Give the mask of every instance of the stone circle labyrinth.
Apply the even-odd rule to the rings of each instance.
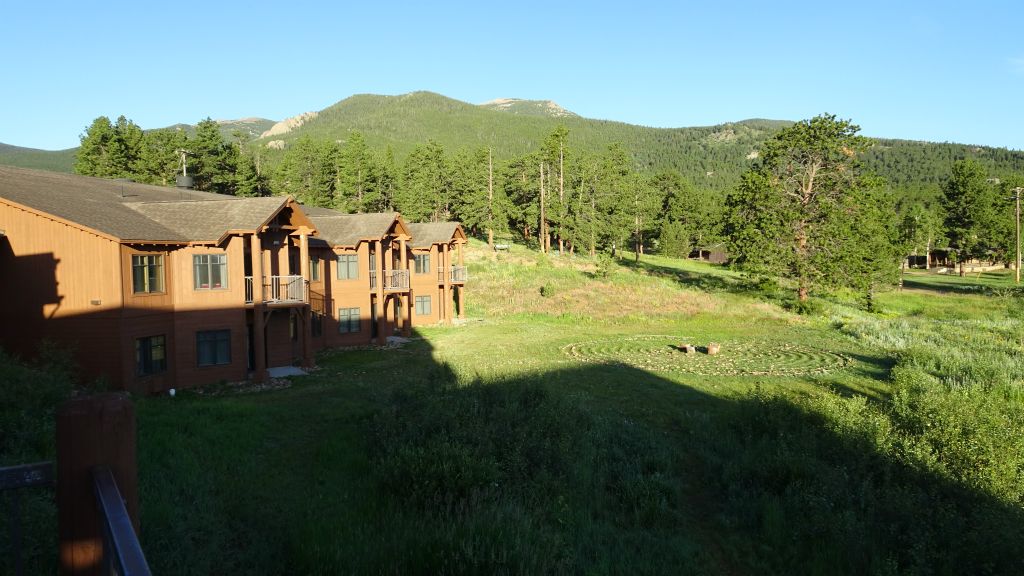
[[[745,341],[721,341],[721,353],[712,356],[704,353],[706,342],[698,346],[698,352],[687,354],[676,347],[689,339],[659,334],[605,338],[566,345],[561,349],[570,359],[587,363],[620,363],[651,371],[713,376],[797,376],[826,374],[846,367],[852,360],[845,355],[787,342]]]

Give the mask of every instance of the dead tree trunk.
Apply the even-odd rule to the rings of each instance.
[[[545,254],[545,233],[546,223],[545,200],[544,175],[544,165],[542,161],[539,167],[540,176],[539,213],[540,211],[539,219],[538,238],[540,251]]]
[[[493,170],[492,153],[491,148],[488,148],[488,225],[487,229],[488,237],[488,245],[492,250],[494,245],[493,236]]]

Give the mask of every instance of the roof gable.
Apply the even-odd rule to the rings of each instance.
[[[436,244],[447,244],[451,242],[461,243],[466,241],[467,238],[459,222],[438,222],[436,223],[415,223],[407,225],[413,238],[411,244],[414,248],[426,248]]]
[[[332,246],[342,246],[353,247],[364,241],[375,241],[390,235],[403,236],[409,237],[409,232],[406,225],[398,213],[346,214],[321,208],[307,210],[310,218],[318,230],[320,238]]]

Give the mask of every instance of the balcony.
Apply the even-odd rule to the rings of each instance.
[[[458,284],[465,283],[468,277],[467,268],[464,266],[456,266],[452,265],[447,271],[448,277],[448,282]],[[445,282],[445,277],[446,271],[443,267],[439,267],[438,272],[438,280],[439,284]]]
[[[409,290],[409,270],[385,270],[383,273],[383,291],[405,291]],[[377,289],[377,271],[370,271],[370,289]]]
[[[307,289],[307,283],[303,277],[298,275],[289,275],[285,276],[264,276],[257,295],[253,276],[245,276],[245,296],[247,304],[252,304],[256,302],[256,296],[260,296],[258,302],[265,304],[303,304],[308,302]]]

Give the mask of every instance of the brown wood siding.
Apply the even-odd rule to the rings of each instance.
[[[165,311],[173,309],[173,301],[171,291],[173,284],[173,278],[174,267],[172,263],[174,248],[146,246],[120,245],[121,254],[122,282],[123,299],[126,310],[145,309],[152,309]],[[132,259],[134,255],[163,255],[164,292],[156,293],[135,293],[133,285],[133,272]]]
[[[211,384],[223,381],[243,381],[248,375],[247,327],[245,309],[241,307],[218,309],[193,310],[187,312],[179,311],[174,314],[174,328],[175,352],[173,358],[176,365],[176,381],[178,387],[187,387]],[[202,331],[213,331],[216,330],[230,330],[230,364],[198,367],[197,342],[197,334]]]
[[[0,241],[0,292],[5,308],[0,326],[0,346],[26,356],[35,353],[41,339],[45,338],[72,350],[86,378],[102,376],[115,383],[120,380],[120,358],[117,341],[119,312],[122,304],[119,246],[116,242],[57,220],[0,202],[0,227],[7,234]]]
[[[272,311],[265,328],[266,332],[267,362],[268,367],[290,366],[301,358],[301,352],[296,356],[298,342],[291,341],[289,326],[293,312],[293,308],[279,308]]]
[[[195,246],[186,247],[172,253],[169,277],[175,311],[233,308],[245,308],[245,275],[244,271],[245,253],[244,249],[245,239],[239,236],[231,236],[219,247]],[[194,281],[193,256],[203,254],[227,254],[228,286],[221,289],[196,289]]]
[[[181,387],[176,381],[177,377],[176,346],[173,311],[155,311],[151,309],[138,310],[126,309],[125,313],[131,313],[131,317],[126,317],[122,322],[120,345],[122,357],[122,374],[121,381],[124,388],[135,393],[144,394],[152,394],[162,392],[175,387]],[[161,373],[143,376],[136,375],[137,366],[135,351],[137,339],[161,335],[165,337],[166,370]]]
[[[409,257],[410,283],[413,292],[412,315],[412,326],[419,326],[435,324],[442,320],[439,308],[438,290],[439,282],[438,269],[443,266],[442,257],[439,250],[439,246],[435,244],[428,249],[421,248],[413,249]],[[415,269],[415,260],[414,255],[430,254],[430,268],[426,274],[416,274]],[[431,302],[431,312],[428,316],[416,314],[415,297],[430,296]]]
[[[362,241],[356,248],[336,248],[330,251],[321,251],[322,259],[321,276],[324,280],[326,316],[323,325],[323,336],[321,345],[325,347],[366,345],[370,344],[372,331],[371,322],[371,297],[373,293],[370,287],[370,244]],[[354,280],[338,280],[337,275],[337,256],[343,254],[356,254],[358,258],[359,276]],[[339,333],[339,312],[340,308],[360,308],[360,324],[358,333]],[[385,255],[378,255],[378,267],[381,260]]]

